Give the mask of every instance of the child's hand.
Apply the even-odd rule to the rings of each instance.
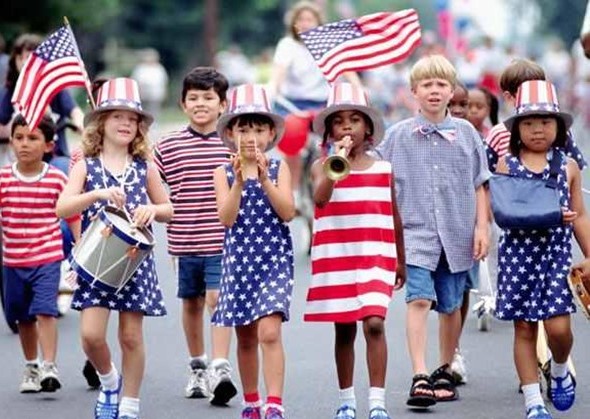
[[[581,262],[572,266],[572,270],[574,271],[574,270],[578,271],[581,275],[583,280],[587,287],[590,285],[590,258],[586,258]]]
[[[344,135],[339,141],[335,141],[334,143],[336,155],[340,150],[345,149],[349,152],[352,145],[352,139],[350,135]]]
[[[268,179],[268,160],[264,153],[263,153],[258,149],[256,149],[256,157],[259,181],[261,184]]]
[[[121,208],[125,205],[126,201],[126,195],[123,189],[119,187],[112,187],[96,190],[96,193],[99,200],[103,200],[110,201],[116,208]]]
[[[243,184],[243,176],[242,171],[241,160],[239,155],[235,155],[231,158],[231,162],[232,166],[235,176],[234,182],[238,184],[239,185]]]
[[[578,215],[578,213],[574,211],[570,211],[567,207],[562,207],[562,211],[563,221],[564,224],[570,224],[574,222]]]
[[[489,236],[487,227],[476,227],[474,233],[474,237],[473,256],[475,260],[480,260],[484,259],[487,255],[489,248]]]
[[[405,264],[400,264],[398,263],[396,270],[396,276],[395,283],[393,287],[394,290],[400,290],[404,285],[406,281],[406,276],[407,276]]]
[[[140,228],[146,226],[150,225],[154,220],[156,215],[156,211],[153,205],[138,205],[133,214],[133,223],[135,226]]]

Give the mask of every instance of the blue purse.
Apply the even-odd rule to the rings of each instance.
[[[550,175],[547,180],[523,178],[502,174],[495,174],[489,181],[492,211],[496,222],[502,229],[546,229],[563,225],[562,211],[557,181],[562,159],[560,153],[554,152],[550,162]]]

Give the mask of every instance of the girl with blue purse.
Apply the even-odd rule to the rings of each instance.
[[[566,411],[574,404],[576,381],[566,363],[573,345],[570,316],[576,310],[567,282],[572,262],[571,239],[573,232],[585,256],[590,256],[590,220],[584,207],[581,185],[581,172],[574,160],[567,158],[561,150],[565,144],[566,134],[572,123],[572,116],[560,111],[555,88],[549,81],[525,81],[518,90],[516,113],[504,122],[511,134],[510,153],[499,161],[496,178],[490,179],[490,188],[495,219],[502,228],[498,259],[498,290],[496,316],[502,320],[514,321],[514,361],[524,395],[527,419],[545,419],[552,418],[542,399],[537,370],[536,346],[539,321],[543,320],[552,356],[548,396],[557,410]],[[553,188],[555,196],[554,208],[544,199],[526,201],[534,196],[533,189],[541,184],[541,194],[548,195],[548,188]]]

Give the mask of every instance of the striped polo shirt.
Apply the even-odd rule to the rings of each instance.
[[[62,248],[62,237],[59,220],[56,214],[56,203],[67,182],[66,176],[58,169],[46,164],[39,175],[32,177],[25,177],[17,171],[16,163],[0,168],[0,205],[3,245],[3,265],[10,267],[32,267],[59,261],[64,258]]]
[[[206,256],[222,254],[222,245],[225,231],[219,220],[216,203],[213,176],[214,170],[230,161],[230,152],[215,132],[204,135],[197,132],[189,126],[179,131],[172,132],[161,138],[156,147],[155,154],[155,161],[163,180],[169,187],[171,200],[174,207],[174,216],[167,226],[168,236],[168,249],[170,254],[176,256]]]

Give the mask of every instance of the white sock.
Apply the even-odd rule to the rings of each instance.
[[[212,368],[216,368],[221,365],[228,364],[229,364],[229,361],[227,359],[223,358],[216,358],[211,361],[210,365]]]
[[[189,365],[190,365],[192,369],[201,368],[206,368],[208,364],[208,358],[206,354],[205,354],[198,356],[189,358]]]
[[[562,364],[556,363],[553,359],[551,362],[551,376],[555,378],[565,378],[569,370],[568,367],[567,362]],[[569,376],[563,382],[563,387],[567,386],[571,384],[571,380]],[[553,389],[556,385],[552,382],[551,385]]]
[[[539,383],[532,383],[534,384],[529,384],[521,386],[525,400],[525,405],[527,410],[535,406],[540,405],[544,406],[544,402],[541,393]]]
[[[139,416],[139,412],[140,398],[122,397],[119,407],[119,416],[127,415],[133,417]]]
[[[345,405],[353,408],[356,409],[356,401],[354,389],[354,386],[348,388],[339,390],[339,399],[341,406]]]
[[[36,358],[32,360],[25,360],[25,365],[30,366],[37,367],[39,366],[39,362],[38,358]]]
[[[98,376],[101,384],[104,389],[110,391],[118,389],[119,379],[119,373],[114,365],[112,363],[110,372],[104,375],[102,375],[97,371]]]
[[[377,387],[369,387],[369,410],[379,407],[385,409],[385,389]]]

